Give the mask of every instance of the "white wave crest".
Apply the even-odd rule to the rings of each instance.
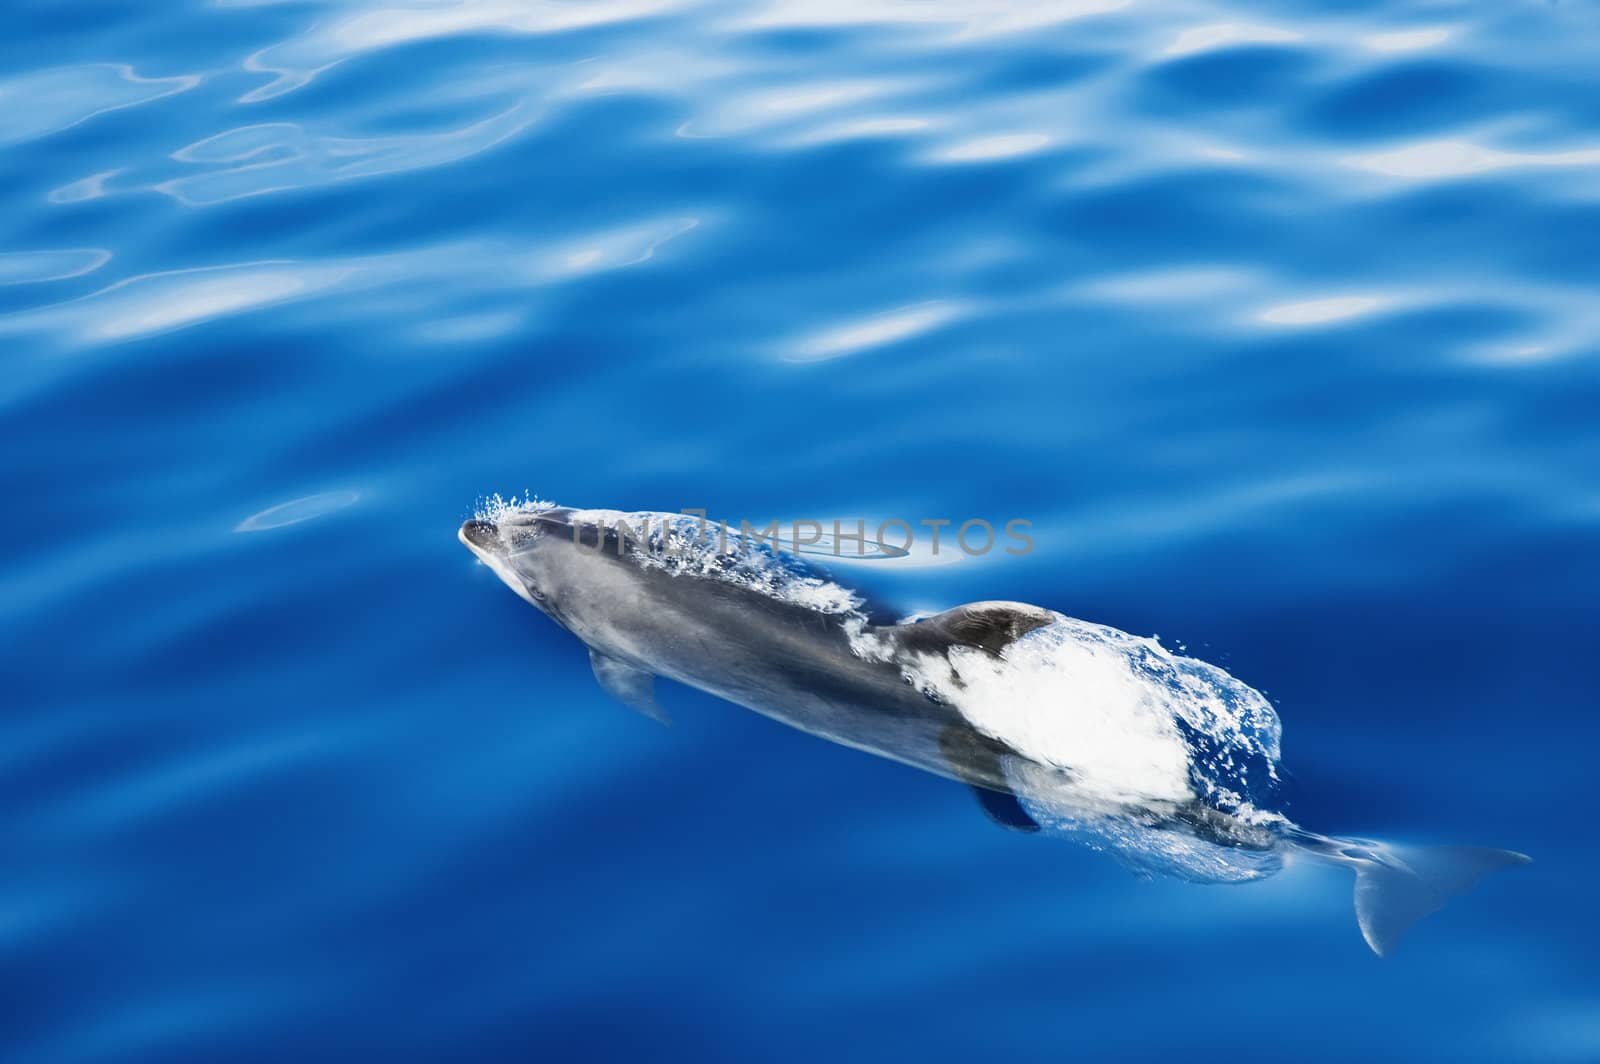
[[[1158,803],[1177,805],[1197,799],[1211,807],[1238,814],[1249,807],[1252,770],[1262,787],[1275,784],[1280,732],[1278,717],[1265,697],[1214,665],[1167,651],[1155,640],[1057,614],[1055,620],[1012,643],[997,657],[976,649],[955,647],[944,657],[917,655],[906,667],[908,677],[935,697],[955,706],[976,728],[1002,741],[1029,760],[1064,770],[1075,801],[1085,806],[1140,806]]]

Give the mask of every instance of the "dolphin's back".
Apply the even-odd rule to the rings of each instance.
[[[557,616],[594,650],[643,671],[696,687],[813,735],[899,761],[1003,795],[1010,794],[1000,759],[1016,751],[977,730],[954,706],[932,697],[911,683],[894,657],[860,654],[861,639],[909,639],[921,650],[955,638],[987,638],[970,619],[954,637],[935,623],[873,627],[859,609],[829,612],[741,582],[639,565],[626,555],[595,551],[585,562],[584,584],[609,589],[587,598],[591,608],[606,616]]]

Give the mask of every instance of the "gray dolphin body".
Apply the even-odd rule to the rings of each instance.
[[[587,645],[597,679],[612,696],[651,717],[664,720],[651,688],[657,675],[695,687],[815,735],[969,783],[995,794],[1009,793],[998,763],[1004,747],[973,729],[956,710],[915,689],[891,660],[868,659],[856,653],[840,617],[732,581],[689,577],[662,567],[642,566],[620,546],[615,530],[570,523],[572,511],[556,509],[503,515],[498,522],[468,521],[458,537],[508,585]],[[967,638],[990,639],[1048,619],[1047,613],[1013,615],[1009,604],[997,604],[991,624],[971,623]],[[915,642],[931,644],[960,637],[949,632],[951,617],[919,624]]]
[[[690,543],[679,515],[581,511],[540,505],[505,508],[462,524],[458,538],[510,588],[586,644],[598,683],[619,701],[665,723],[653,690],[656,676],[678,681],[820,737],[960,781],[972,788],[987,815],[1015,830],[1061,829],[1149,866],[1139,855],[1160,853],[1158,870],[1202,881],[1238,881],[1272,873],[1288,853],[1303,853],[1355,870],[1358,920],[1370,948],[1383,955],[1409,925],[1494,868],[1528,861],[1522,854],[1480,847],[1407,848],[1315,835],[1274,814],[1262,815],[1231,791],[1220,801],[1201,793],[1146,798],[1087,796],[1067,758],[1041,759],[1026,743],[977,724],[961,704],[962,662],[976,659],[997,669],[1028,634],[1068,619],[1040,607],[1008,602],[972,603],[920,621],[871,625],[839,586],[802,575],[799,566],[707,547],[697,532]],[[630,540],[628,520],[658,518],[657,530]],[[932,663],[945,679],[943,686],[918,683]],[[1266,707],[1271,729],[1269,756],[1276,761],[1276,716]]]

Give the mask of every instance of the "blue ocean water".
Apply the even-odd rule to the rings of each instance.
[[[1588,783],[1600,728],[1593,711],[1600,504],[1600,12],[1586,3],[1301,4],[836,0],[98,3],[10,2],[0,16],[0,482],[6,501],[0,621],[0,1058],[19,1061],[477,1060],[1600,1060],[1600,926]],[[663,690],[676,726],[663,730],[599,693],[580,644],[508,593],[454,538],[485,494],[527,491],[579,505],[773,519],[1031,520],[1034,551],[848,570],[907,611],[1014,598],[1179,645],[1271,695],[1283,722],[1288,813],[1314,829],[1394,840],[1502,845],[1534,856],[1424,921],[1383,961],[1360,941],[1347,873],[1300,863],[1262,884],[1206,887],[1134,876],[1102,853],[996,829],[962,787],[790,731],[692,690]]]

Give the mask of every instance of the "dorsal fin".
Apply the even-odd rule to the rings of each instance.
[[[985,601],[962,605],[925,619],[898,626],[897,630],[904,644],[911,649],[927,652],[945,650],[952,646],[974,647],[996,656],[1008,645],[1029,632],[1053,622],[1057,616],[1050,611],[1023,603],[1002,601]]]

